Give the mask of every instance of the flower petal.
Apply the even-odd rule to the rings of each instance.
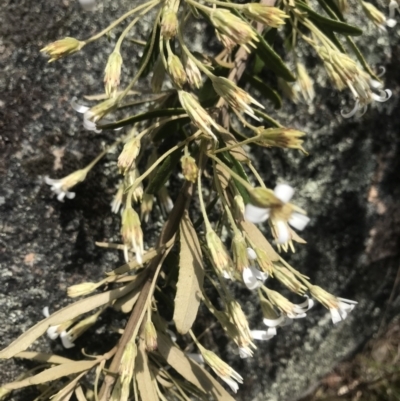
[[[261,208],[253,205],[249,203],[245,207],[245,212],[244,214],[245,220],[254,223],[260,223],[264,222],[269,218],[270,212],[268,208]]]
[[[252,330],[251,333],[252,337],[254,340],[267,341],[274,337],[275,334],[274,333],[269,331],[270,330]]]
[[[57,326],[50,326],[47,330],[47,336],[52,340],[58,339],[59,333],[57,330],[59,326],[60,325],[55,325]]]
[[[257,278],[252,269],[250,268],[245,268],[242,273],[243,281],[248,289],[253,290],[261,286],[262,284]]]
[[[288,203],[291,199],[293,196],[294,192],[294,188],[287,184],[279,184],[275,187],[274,192],[275,196],[284,203]]]
[[[264,324],[269,327],[277,327],[281,325],[285,320],[285,316],[283,315],[282,315],[275,319],[270,319],[264,318],[263,321]]]
[[[247,254],[248,258],[252,260],[256,260],[257,259],[257,255],[255,251],[252,248],[248,247],[247,250]]]
[[[277,233],[277,237],[276,240],[278,244],[286,244],[290,239],[290,233],[288,229],[287,225],[284,221],[280,221],[280,220],[275,223]]]
[[[67,349],[75,347],[75,345],[71,340],[70,336],[65,330],[60,333],[60,338],[64,347],[65,348]]]
[[[303,214],[295,212],[293,212],[290,217],[288,221],[289,224],[294,228],[300,231],[302,231],[306,226],[309,223],[310,219],[309,217]]]
[[[355,115],[360,108],[360,103],[358,99],[357,99],[354,106],[352,110],[347,113],[342,110],[341,109],[341,114],[343,118],[349,118]]]
[[[70,104],[73,109],[79,113],[84,113],[90,109],[88,106],[81,105],[77,103],[77,98],[75,97],[71,100]]]

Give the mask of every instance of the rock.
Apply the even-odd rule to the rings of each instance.
[[[77,2],[66,0],[54,3],[6,0],[0,16],[0,66],[3,73],[0,77],[0,138],[2,183],[0,187],[1,265],[0,318],[3,323],[0,330],[1,349],[42,318],[42,307],[49,306],[52,311],[68,304],[66,289],[70,285],[99,279],[121,261],[121,255],[95,247],[94,241],[119,241],[119,216],[111,215],[109,205],[119,178],[111,173],[118,154],[109,154],[76,189],[75,200],[61,203],[51,196],[50,188],[42,181],[44,176],[61,177],[85,165],[113,140],[115,133],[109,130],[98,134],[83,130],[80,116],[69,107],[71,97],[102,92],[104,61],[113,48],[105,39],[91,45],[69,58],[49,65],[39,51],[45,44],[66,36],[86,38],[103,28],[131,6],[128,0],[99,2],[94,12],[84,12]],[[294,151],[258,150],[252,154],[268,185],[274,186],[276,180],[287,181],[296,188],[295,202],[307,210],[312,219],[303,236],[309,244],[297,247],[296,254],[287,256],[289,261],[315,283],[341,297],[355,299],[360,303],[346,321],[333,327],[328,312],[319,306],[309,312],[307,317],[279,330],[279,335],[267,343],[259,343],[254,359],[238,360],[225,340],[218,339],[218,348],[246,380],[237,395],[237,400],[294,400],[310,391],[337,362],[352,355],[375,333],[382,320],[388,321],[395,313],[400,301],[397,294],[388,305],[398,267],[400,230],[399,139],[400,119],[398,113],[400,85],[397,72],[398,60],[390,57],[400,53],[398,36],[375,37],[377,31],[372,31],[361,41],[363,50],[374,49],[369,56],[372,66],[386,66],[385,83],[394,93],[393,99],[382,105],[373,105],[362,118],[346,120],[340,116],[341,102],[347,96],[321,86],[317,86],[317,97],[313,106],[285,104],[275,117],[289,126],[306,131],[308,135],[305,146],[310,154],[307,158]],[[28,364],[17,360],[1,362],[0,384],[12,381]],[[242,290],[239,294],[246,311],[252,316],[252,328],[260,328],[260,313],[248,291]],[[41,337],[38,343],[40,349],[79,358],[79,346],[67,352],[56,342]],[[86,351],[109,349],[99,337],[100,327],[90,333],[94,336]],[[139,39],[145,39],[151,27],[145,17],[136,28]],[[147,228],[146,237],[153,241],[160,227],[155,223]],[[137,56],[137,47],[122,49],[132,59]],[[122,323],[110,312],[102,321]],[[23,400],[30,395],[29,391],[16,394],[14,400]],[[129,65],[124,65],[126,75],[132,75]],[[110,344],[116,336],[109,335]]]

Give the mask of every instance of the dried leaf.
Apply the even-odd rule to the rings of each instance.
[[[45,370],[40,373],[33,376],[20,381],[18,381],[4,385],[5,389],[13,390],[29,386],[34,385],[40,384],[58,379],[73,374],[87,371],[94,367],[100,361],[96,360],[92,360],[90,361],[76,361],[67,363],[50,368]]]
[[[234,399],[222,386],[218,381],[201,366],[186,356],[184,352],[179,349],[167,336],[161,333],[157,333],[158,351],[170,366],[178,372],[183,377],[201,391],[209,395],[212,395],[215,400],[220,401],[234,401]]]
[[[80,386],[78,386],[75,391],[75,394],[78,401],[87,401],[87,399],[83,392],[82,387]]]
[[[59,324],[65,321],[70,320],[80,315],[88,312],[107,303],[119,298],[130,292],[138,284],[134,281],[125,286],[86,298],[80,300],[56,312],[49,317],[41,321],[37,324],[29,329],[7,347],[0,352],[0,358],[5,359],[11,358],[28,347],[47,330],[50,326]]]
[[[186,334],[192,326],[196,318],[201,299],[204,277],[204,270],[202,262],[202,258],[201,247],[195,230],[191,221],[187,210],[185,210],[180,226],[180,243],[179,266],[179,275],[177,285],[177,290],[174,303],[174,314],[173,319],[179,333]]]
[[[68,383],[67,385],[51,398],[51,401],[68,401],[71,397],[77,384],[82,377],[87,373],[83,372],[75,378]]]
[[[240,146],[236,146],[236,147],[230,150],[229,152],[237,161],[242,162],[248,162],[249,160],[247,154],[244,149]],[[222,139],[226,145],[227,146],[233,146],[238,144],[238,143],[234,135],[229,132],[230,131],[224,131],[219,134]]]
[[[129,313],[133,308],[139,296],[140,292],[138,288],[133,291],[117,300],[113,306],[113,310],[120,311],[124,313]]]
[[[215,167],[215,174],[216,174],[223,189],[226,189],[228,185],[231,178],[229,173],[218,164],[216,164]]]
[[[56,364],[62,364],[70,362],[74,362],[73,360],[63,357],[57,355],[38,352],[33,352],[25,351],[17,354],[15,357],[18,358],[28,359],[43,363]]]
[[[271,245],[259,229],[252,223],[246,221],[242,221],[241,224],[242,229],[244,230],[254,244],[256,246],[266,252],[271,261],[278,261],[280,258]]]
[[[139,344],[137,356],[135,362],[135,367],[136,379],[140,395],[142,401],[155,401],[159,399],[157,393],[154,380],[149,368],[149,363],[147,355],[145,348],[145,344],[143,341]]]

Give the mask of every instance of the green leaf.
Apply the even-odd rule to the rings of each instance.
[[[334,0],[317,0],[320,5],[330,17],[334,19],[338,19],[342,21],[345,21],[343,15]]]
[[[278,128],[281,128],[282,126],[280,123],[265,113],[257,109],[254,109],[254,111],[257,117],[262,117],[270,126]]]
[[[378,81],[380,81],[380,79],[371,69],[368,63],[364,58],[362,53],[354,42],[352,38],[348,37],[347,36],[347,41],[360,63],[366,71],[370,74],[372,78]]]
[[[149,184],[146,190],[146,194],[155,194],[158,192],[168,179],[173,170],[180,159],[181,153],[181,149],[177,149],[169,155],[159,167],[156,172],[153,179]]]
[[[256,45],[256,53],[264,63],[266,68],[270,69],[277,75],[288,81],[292,82],[296,81],[296,79],[285,64],[281,58],[272,48],[263,37],[259,34],[257,34],[259,41]]]
[[[191,328],[196,318],[202,295],[204,276],[204,269],[202,259],[201,247],[196,232],[191,221],[187,210],[185,210],[180,225],[180,242],[179,265],[179,275],[177,283],[177,289],[174,304],[174,313],[173,317],[177,330],[181,334],[186,334]]]
[[[282,104],[282,102],[281,98],[278,93],[274,90],[268,85],[263,82],[259,77],[251,75],[245,72],[244,75],[244,79],[250,84],[265,97],[273,102],[275,108],[277,109],[281,108]]]
[[[97,128],[102,129],[114,129],[126,126],[140,121],[149,120],[155,118],[176,116],[187,113],[183,108],[169,108],[167,109],[159,109],[150,111],[132,116],[122,120],[112,123],[100,125],[97,125]]]
[[[301,10],[307,13],[310,20],[317,22],[324,26],[327,29],[346,35],[357,36],[362,35],[363,31],[359,28],[349,24],[333,19],[325,17],[310,8],[304,3],[300,1],[296,1],[296,6]]]
[[[154,27],[150,34],[148,40],[144,49],[143,54],[140,60],[138,69],[140,69],[148,56],[149,52],[151,52],[150,58],[146,66],[141,75],[141,77],[145,77],[149,74],[157,60],[159,53],[159,45],[158,47],[160,32],[160,25],[156,23],[157,29],[156,27],[155,38],[152,48],[152,39],[154,32]]]

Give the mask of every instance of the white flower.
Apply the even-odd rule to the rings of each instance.
[[[287,223],[298,230],[303,230],[310,220],[305,214],[298,212],[302,209],[298,209],[289,203],[294,193],[294,189],[289,184],[278,184],[274,190],[274,196],[282,202],[283,206],[281,206],[270,208],[263,208],[251,204],[247,204],[245,210],[245,219],[250,222],[255,223],[263,223],[270,217],[274,230],[274,235],[278,244],[285,244],[292,239]],[[282,209],[286,206],[290,207],[287,211]],[[289,213],[289,216],[285,216]]]
[[[58,331],[59,325],[53,325],[55,326],[51,326],[48,328],[46,333],[48,337],[52,340],[53,340],[57,339],[60,333]],[[50,315],[48,306],[47,306],[43,308],[42,312],[45,317],[48,318]]]
[[[357,302],[355,301],[337,297],[337,308],[333,307],[329,309],[331,314],[332,322],[335,324],[345,319],[346,319],[347,315],[354,309]]]
[[[72,336],[65,330],[60,333],[60,338],[63,345],[66,349],[72,348],[76,345],[73,343]]]
[[[53,191],[56,195],[57,193],[57,199],[61,202],[63,202],[64,198],[72,199],[76,196],[75,192],[70,192],[66,190],[62,190],[64,185],[63,179],[52,179],[47,176],[43,179],[45,179],[45,183],[51,186],[51,191]]]
[[[93,116],[91,112],[90,111],[90,107],[78,104],[76,96],[71,100],[70,104],[73,109],[79,113],[83,114],[83,124],[86,129],[90,131],[93,131],[97,133],[102,132],[96,128],[96,123],[90,120]]]
[[[391,28],[395,26],[397,23],[396,18],[395,20],[395,15],[396,9],[399,13],[399,6],[397,1],[395,0],[390,0],[389,7],[389,18],[386,22],[387,26],[391,27]]]
[[[276,328],[269,328],[266,330],[253,330],[252,329],[251,334],[254,340],[265,341],[267,341],[274,337],[277,333],[277,332]]]
[[[239,354],[240,358],[245,359],[253,356],[253,351],[248,347],[241,346],[243,347],[239,347]]]
[[[243,281],[248,289],[253,290],[258,288],[262,286],[264,281],[268,278],[268,273],[266,273],[262,272],[255,267],[254,266],[250,266],[246,268],[245,267],[242,274],[243,278]]]
[[[341,115],[345,118],[349,118],[357,114],[361,116],[366,112],[368,105],[374,101],[379,102],[385,102],[390,99],[392,95],[392,91],[388,89],[382,90],[382,86],[379,82],[363,75],[359,75],[356,81],[352,83],[348,80],[347,84],[351,91],[355,99],[355,104],[352,110],[346,113],[341,109]],[[377,89],[378,93],[373,92],[372,89]]]
[[[284,326],[290,323],[291,323],[291,319],[285,317],[287,316],[283,315],[284,314],[281,315],[275,319],[273,319],[263,318],[263,322],[267,327],[271,328],[275,328],[280,326]]]

